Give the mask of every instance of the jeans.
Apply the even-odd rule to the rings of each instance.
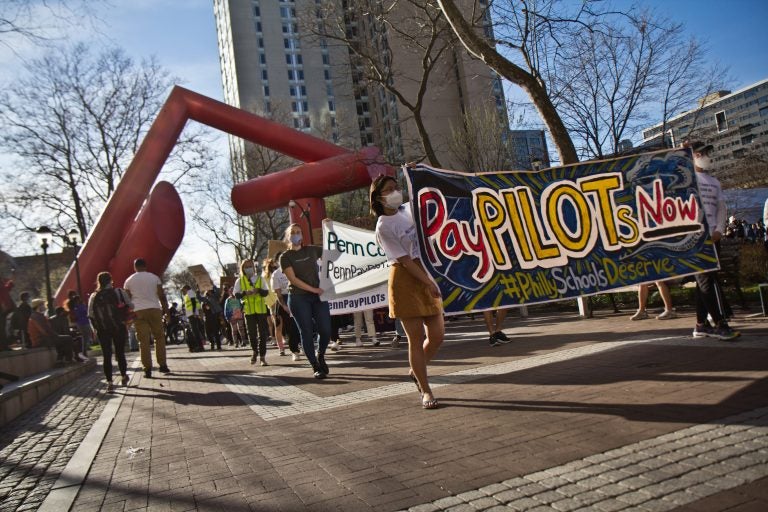
[[[331,318],[329,304],[320,300],[319,295],[307,293],[305,294],[289,294],[288,304],[299,331],[302,345],[305,355],[314,368],[317,364],[314,347],[313,322],[319,336],[319,343],[318,352],[320,356],[324,356],[330,340],[331,330]]]
[[[123,328],[113,332],[97,332],[97,338],[102,349],[104,374],[108,382],[112,381],[113,368],[112,361],[113,347],[119,370],[121,375],[127,375],[127,364],[125,354],[125,347],[127,339],[127,329]]]

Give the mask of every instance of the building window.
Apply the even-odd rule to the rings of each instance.
[[[324,69],[324,79],[326,80],[331,80],[330,71],[326,69],[325,71]]]
[[[335,105],[333,101],[329,101],[328,104],[329,110],[333,112],[334,110],[335,112]]]
[[[717,131],[720,132],[726,131],[728,126],[725,111],[722,111],[715,114],[715,118],[717,127]]]
[[[263,69],[262,72],[262,80],[266,81],[267,79],[268,81],[268,71],[265,69]]]
[[[259,56],[260,65],[261,64],[266,64],[266,56],[264,53],[260,53]]]
[[[265,85],[264,88],[264,96],[268,97],[270,94],[269,90],[269,86],[267,85]]]
[[[261,21],[257,21],[256,24],[256,31],[257,33],[261,33],[262,31],[262,25]]]
[[[294,81],[295,79],[295,75],[294,70],[290,69],[287,72],[289,81]]]
[[[322,61],[324,65],[330,65],[329,56],[325,54],[323,54],[322,57]]]
[[[263,49],[264,47],[264,41],[262,37],[258,38],[258,47]]]

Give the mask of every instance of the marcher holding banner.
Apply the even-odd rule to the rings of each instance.
[[[725,228],[726,212],[726,206],[720,181],[704,172],[712,167],[711,153],[713,149],[713,145],[706,145],[702,142],[696,141],[691,144],[693,155],[694,168],[696,172],[699,191],[711,238],[717,245]],[[696,310],[697,322],[693,332],[693,337],[711,337],[723,340],[733,340],[741,334],[730,328],[721,311],[717,296],[718,291],[717,276],[717,271],[696,274]],[[715,324],[714,328],[710,326],[707,319],[708,313]]]
[[[317,261],[322,257],[322,247],[303,244],[302,234],[299,225],[294,223],[285,230],[285,242],[290,245],[280,258],[280,264],[283,272],[290,282],[288,304],[300,333],[301,341],[305,355],[312,366],[315,379],[325,379],[329,371],[324,357],[331,337],[331,316],[328,302],[320,300],[323,291],[319,286],[320,279]],[[313,323],[319,335],[319,341],[317,355],[315,355],[313,330]]]
[[[391,263],[388,287],[390,317],[400,319],[406,332],[409,345],[410,374],[421,394],[423,409],[433,409],[439,406],[430,388],[427,375],[427,363],[434,357],[443,341],[445,331],[440,290],[425,270],[421,262],[415,224],[411,215],[402,205],[402,194],[396,180],[388,176],[379,176],[373,182],[370,188],[371,211],[377,215],[376,237]]]

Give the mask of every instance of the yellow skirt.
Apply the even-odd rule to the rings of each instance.
[[[406,269],[398,263],[394,263],[391,267],[388,282],[389,306],[389,318],[402,318],[427,317],[442,313],[442,299],[433,297],[426,286],[418,280]]]

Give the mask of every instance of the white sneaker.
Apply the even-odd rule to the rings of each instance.
[[[648,315],[647,311],[643,310],[638,310],[635,314],[630,317],[630,320],[634,321],[647,319]]]
[[[362,341],[359,339],[357,339],[355,343],[355,346],[358,347],[362,347],[363,345]]]
[[[300,360],[300,356],[299,353],[292,353],[292,360],[294,361],[298,361]]]
[[[677,318],[677,315],[675,311],[671,310],[665,310],[665,311],[658,315],[656,317],[657,320],[665,320]]]
[[[337,342],[332,342],[331,344],[330,342],[328,348],[333,351],[337,351],[339,350],[339,346]]]

